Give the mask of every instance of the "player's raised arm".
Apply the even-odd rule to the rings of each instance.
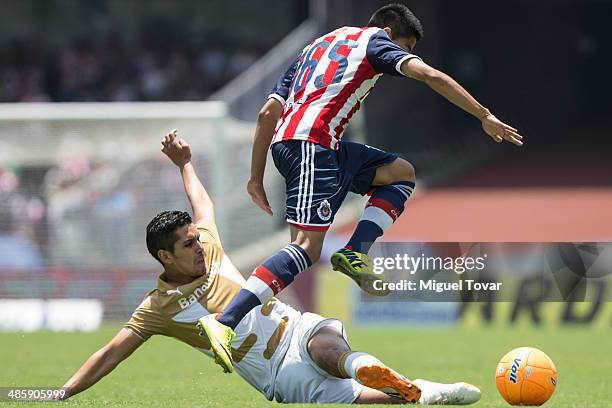
[[[406,9],[405,22],[409,23],[405,27],[400,20],[393,22],[382,17],[376,18],[376,12],[368,24],[381,30],[372,35],[369,40],[366,51],[368,60],[376,72],[397,76],[402,75],[424,82],[435,91],[454,104],[481,120],[484,131],[498,143],[506,140],[519,146],[523,145],[522,138],[516,129],[500,121],[486,108],[482,105],[460,85],[448,75],[428,65],[411,52],[422,35],[422,28],[419,21],[410,11]],[[396,26],[394,29],[386,25]]]
[[[190,147],[186,141],[177,137],[177,129],[166,135],[162,141],[162,151],[180,170],[185,191],[192,207],[194,220],[195,223],[208,219],[214,219],[214,206],[208,194],[196,173],[191,160],[191,152]]]
[[[77,394],[89,388],[114,369],[121,362],[131,355],[144,341],[130,330],[123,327],[113,339],[102,348],[93,354],[63,386],[67,390],[63,398],[64,399]]]

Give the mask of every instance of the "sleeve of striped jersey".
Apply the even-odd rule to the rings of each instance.
[[[124,324],[124,327],[130,330],[144,341],[148,340],[152,336],[158,334],[164,334],[165,328],[165,319],[157,311],[150,307],[150,299],[149,303],[143,302],[134,312],[128,322]]]
[[[403,76],[401,69],[402,62],[412,58],[419,58],[419,57],[404,50],[392,41],[391,41],[385,31],[381,30],[370,37],[366,52],[367,58],[374,69],[379,73],[397,76]]]
[[[273,98],[279,101],[284,105],[289,94],[289,91],[299,62],[300,54],[294,61],[290,64],[284,74],[279,78],[267,99]]]

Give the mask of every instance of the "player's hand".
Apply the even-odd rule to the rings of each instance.
[[[161,151],[170,158],[172,162],[180,168],[191,161],[191,151],[189,146],[186,141],[177,137],[177,131],[175,128],[172,132],[167,134],[161,142],[162,146]]]
[[[502,122],[493,115],[489,114],[482,119],[482,125],[483,129],[492,139],[498,143],[500,143],[505,140],[521,147],[523,144],[522,140],[523,138],[516,129]]]
[[[271,216],[273,215],[272,209],[268,201],[266,193],[262,182],[249,179],[247,186],[247,191],[251,198],[254,203],[258,205],[261,209]]]

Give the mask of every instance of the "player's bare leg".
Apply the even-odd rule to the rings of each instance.
[[[314,333],[308,341],[308,353],[317,366],[333,376],[340,378],[352,378],[366,386],[355,402],[361,404],[373,404],[418,403],[422,405],[467,405],[477,402],[480,398],[480,389],[470,384],[462,382],[451,384],[438,383],[419,379],[411,381],[384,364],[373,356],[363,353],[353,353],[341,333],[336,327],[325,326]]]
[[[304,249],[310,258],[312,264],[316,263],[319,260],[326,232],[327,231],[310,231],[301,229],[289,223],[292,243],[297,245]]]
[[[371,388],[365,387],[361,392],[358,397],[353,403],[356,404],[406,404],[405,400],[390,396],[381,391]]]
[[[372,183],[373,186],[381,186],[393,184],[393,183],[405,181],[414,183],[416,180],[415,169],[411,163],[401,158],[397,158],[396,160],[389,164],[378,168],[374,179]]]
[[[327,326],[320,329],[311,336],[308,343],[308,351],[315,364],[332,376],[340,378],[352,378],[367,387],[355,402],[360,403],[379,403],[418,402],[420,397],[420,389],[407,379],[384,364],[374,357],[365,353],[353,353],[339,330],[333,327]]]

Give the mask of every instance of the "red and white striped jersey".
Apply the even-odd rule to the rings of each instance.
[[[338,143],[347,124],[382,74],[402,75],[400,67],[405,60],[418,57],[404,50],[396,44],[392,42],[384,30],[374,27],[342,27],[315,40],[305,47],[277,82],[269,97],[277,99],[285,105],[271,144],[285,140],[307,140],[332,149],[338,149]]]

